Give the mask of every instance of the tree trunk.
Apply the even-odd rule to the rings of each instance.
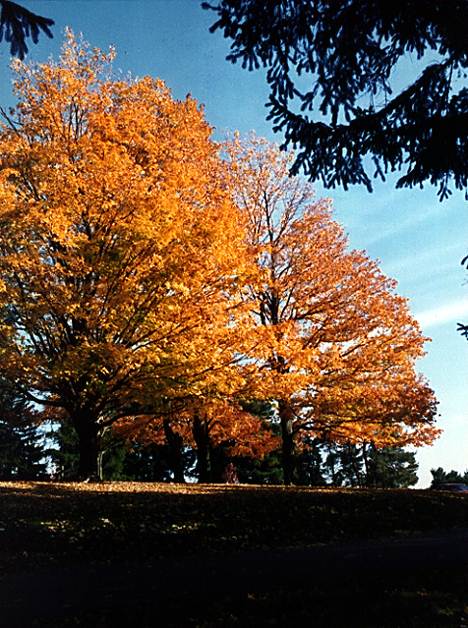
[[[79,456],[78,479],[82,481],[102,481],[102,461],[100,461],[100,449],[99,445],[100,439],[98,422],[91,416],[81,414],[73,417],[73,423],[77,432],[79,440]]]
[[[216,446],[210,448],[210,469],[211,481],[217,483],[222,483],[226,482],[226,470],[229,464],[228,450],[235,445],[235,439],[228,439],[223,441]]]
[[[210,446],[208,428],[206,421],[202,421],[197,414],[194,417],[192,428],[194,440],[197,446],[197,468],[199,480],[200,483],[206,483],[211,481],[210,473]]]
[[[169,452],[169,461],[174,477],[174,481],[180,483],[185,483],[183,455],[183,439],[178,433],[173,430],[169,419],[163,419],[163,427]]]
[[[290,405],[285,401],[281,400],[279,403],[279,414],[281,426],[282,442],[282,456],[283,478],[284,484],[289,485],[293,484],[295,475],[294,437],[293,434],[293,414]]]

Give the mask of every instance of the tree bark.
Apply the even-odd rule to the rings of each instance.
[[[178,433],[173,430],[169,419],[163,419],[163,427],[169,452],[169,460],[174,477],[174,481],[180,483],[185,483],[183,453],[183,439]]]
[[[193,435],[197,448],[197,467],[199,482],[202,483],[206,483],[211,481],[210,470],[210,445],[208,429],[206,421],[202,421],[198,415],[196,414],[193,421],[192,428]]]
[[[226,439],[218,444],[216,447],[210,447],[210,473],[211,481],[215,483],[222,483],[226,482],[226,470],[230,462],[228,454],[228,450],[235,445],[235,439]]]
[[[100,464],[100,440],[99,427],[96,420],[90,415],[80,413],[72,417],[74,426],[77,431],[79,442],[79,454],[78,479],[82,481],[102,481],[102,464]]]
[[[293,414],[289,403],[282,400],[279,403],[279,414],[281,426],[282,442],[282,456],[283,478],[284,484],[289,485],[294,484],[295,472],[294,439],[293,432]]]

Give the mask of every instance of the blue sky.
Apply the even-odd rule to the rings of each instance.
[[[324,191],[317,185],[317,194],[332,197],[336,216],[348,233],[351,246],[366,249],[372,257],[378,259],[384,272],[399,281],[398,292],[409,299],[411,310],[421,324],[424,333],[433,340],[427,344],[427,356],[419,362],[419,370],[427,376],[439,400],[439,426],[445,431],[435,445],[418,450],[420,487],[430,484],[430,468],[440,466],[461,471],[468,469],[468,392],[467,388],[468,360],[468,343],[457,334],[456,322],[468,322],[468,274],[459,264],[468,251],[467,205],[462,193],[456,193],[447,201],[439,204],[435,188],[428,187],[423,190],[396,190],[390,178],[386,183],[378,183],[371,195],[362,187],[355,187],[346,192],[340,189]],[[262,72],[250,73],[225,61],[229,45],[219,33],[212,35],[207,31],[214,17],[200,8],[198,0],[39,0],[22,1],[30,10],[55,19],[54,40],[42,38],[38,46],[31,46],[30,59],[44,60],[51,54],[58,55],[65,26],[69,25],[76,33],[81,32],[92,45],[107,49],[112,43],[117,49],[116,67],[137,76],[149,75],[164,79],[176,98],[183,98],[188,92],[204,105],[207,120],[215,127],[215,137],[222,138],[228,130],[251,131],[277,141],[266,118],[267,91]],[[8,50],[4,42],[0,47],[1,104],[11,104]],[[405,84],[417,68],[409,59],[402,74],[395,79]]]

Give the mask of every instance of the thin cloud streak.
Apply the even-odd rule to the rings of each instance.
[[[460,262],[466,249],[466,240],[461,241],[443,244],[436,248],[433,247],[429,250],[424,250],[391,260],[382,265],[387,275],[396,277],[404,271],[405,275],[414,280],[422,276],[427,276],[428,274],[432,277],[443,272],[445,273],[451,271],[460,272]]]
[[[413,231],[416,226],[433,220],[443,214],[444,208],[438,205],[428,209],[425,207],[421,212],[413,211],[409,217],[396,223],[392,222],[386,225],[381,225],[379,230],[374,230],[373,235],[370,235],[366,240],[366,247],[372,246],[390,238],[393,238],[399,234],[408,230]],[[388,195],[385,202],[386,207],[390,204]]]
[[[460,300],[450,302],[415,314],[415,317],[423,328],[426,329],[437,327],[447,323],[464,322],[468,319],[468,297]]]

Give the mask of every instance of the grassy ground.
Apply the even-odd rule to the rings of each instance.
[[[161,485],[137,483],[73,484],[51,483],[0,483],[0,558],[3,581],[18,574],[43,574],[63,567],[116,565],[169,559],[179,560],[192,556],[222,557],[239,551],[262,550],[269,552],[282,548],[303,548],[349,542],[359,539],[402,538],[468,527],[468,498],[458,495],[425,491],[322,490],[275,487],[211,485]],[[434,569],[420,574],[405,574],[404,563],[397,579],[384,575],[370,579],[338,577],[335,585],[320,583],[320,573],[310,582],[276,587],[270,591],[259,585],[252,590],[226,591],[213,597],[177,593],[165,597],[166,621],[157,621],[153,605],[143,601],[120,609],[77,610],[48,623],[42,617],[37,626],[89,626],[95,628],[123,625],[144,627],[157,626],[188,626],[211,627],[316,625],[321,626],[468,626],[468,584],[466,567],[445,572],[439,571],[435,562]],[[194,578],[196,574],[181,574],[182,591],[184,578]]]
[[[47,483],[0,483],[0,551],[7,562],[9,557],[15,559],[9,568],[18,568],[22,556],[27,555],[29,564],[48,564],[65,556],[70,560],[90,558],[97,561],[129,556],[159,556],[265,548],[300,547],[359,538],[398,537],[436,530],[468,526],[468,498],[443,492],[407,490],[319,490],[306,488],[218,485],[180,485],[118,482],[99,484]]]

